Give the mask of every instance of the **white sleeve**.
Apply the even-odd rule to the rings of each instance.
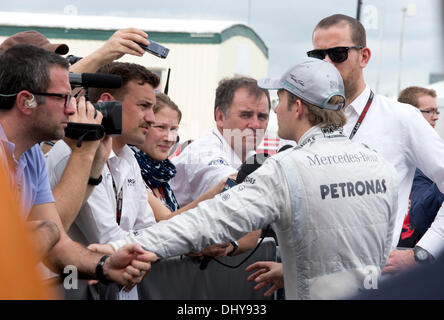
[[[409,135],[410,144],[406,151],[412,159],[413,164],[418,168],[437,185],[440,191],[444,194],[444,162],[441,160],[444,159],[444,142],[430,125],[424,125],[424,120],[422,116],[420,117],[411,117],[408,125],[406,129]],[[441,207],[432,225],[424,235],[421,240],[419,245],[435,256],[444,246],[444,212]]]
[[[138,184],[137,191],[138,195],[137,200],[139,202],[138,209],[138,213],[134,225],[131,229],[137,230],[146,228],[156,223],[154,212],[149,204],[148,200],[148,196],[147,192],[153,193],[151,189],[147,188],[140,173],[140,168],[138,167],[133,170],[138,170],[135,175],[136,181],[137,186]]]
[[[431,226],[428,230],[423,236],[417,244],[419,246],[426,250],[436,258],[438,256],[444,251],[444,202],[434,220]]]
[[[67,144],[63,140],[59,140],[51,149],[45,156],[45,161],[48,174],[48,177],[51,189],[53,189],[59,182],[62,176],[68,162],[71,154],[71,150]]]
[[[430,179],[435,182],[440,191],[444,194],[444,162],[441,160],[444,159],[444,142],[432,127],[426,123],[422,116],[420,117],[411,117],[408,120],[408,125],[404,126],[405,130],[405,134],[409,135],[408,139],[409,143],[406,147],[406,153],[411,162],[411,164],[418,168]]]
[[[234,239],[238,239],[249,232],[262,228],[278,220],[281,214],[288,210],[289,191],[282,172],[274,160],[270,159],[250,176],[249,181],[236,186],[210,200],[202,202],[196,208],[176,216],[171,219],[162,221],[146,229],[132,232],[124,239],[110,243],[116,250],[127,243],[139,243],[147,250],[154,252],[161,258],[165,258],[193,251],[199,251],[209,245],[217,243],[225,243]]]
[[[74,223],[78,226],[78,227],[88,238],[88,242],[93,243],[105,243],[114,239],[119,239],[128,235],[128,231],[124,230],[116,221],[116,211],[114,194],[109,194],[105,185],[105,169],[102,173],[104,179],[99,185],[95,186],[91,194],[83,206]]]
[[[237,174],[237,170],[227,164],[225,165],[218,165],[218,166],[207,164],[206,165],[202,164],[194,173],[191,184],[192,190],[192,202],[208,190],[213,187],[223,179],[233,174]],[[214,161],[223,161],[222,158],[218,158]]]
[[[237,173],[237,170],[230,166],[227,160],[218,155],[213,155],[202,157],[192,157],[184,155],[180,162],[176,164],[177,172],[176,176],[170,181],[170,185],[180,206],[183,207],[196,199],[202,194],[217,184],[221,180],[229,175]]]

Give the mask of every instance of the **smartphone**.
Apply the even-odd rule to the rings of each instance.
[[[169,52],[169,49],[149,39],[150,45],[146,46],[139,43],[138,43],[140,47],[144,49],[146,51],[156,56],[164,59],[165,58],[166,58]]]
[[[224,187],[221,192],[223,192],[229,189],[237,184],[234,179],[228,178],[225,183]]]

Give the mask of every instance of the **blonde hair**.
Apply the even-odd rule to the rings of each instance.
[[[291,106],[295,104],[298,99],[306,106],[307,113],[307,117],[309,122],[312,126],[318,125],[323,128],[331,126],[335,128],[343,127],[346,122],[346,118],[341,109],[336,111],[327,109],[323,109],[305,101],[290,92],[286,91],[288,96],[288,109],[291,109]],[[344,101],[343,97],[339,95],[335,95],[330,98],[327,104],[338,104]]]
[[[166,107],[168,107],[172,109],[178,113],[178,123],[180,123],[182,116],[182,114],[179,108],[166,94],[162,93],[156,93],[156,103],[153,109],[154,114],[155,114],[162,109]]]

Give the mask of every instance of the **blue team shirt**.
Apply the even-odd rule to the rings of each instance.
[[[15,144],[8,141],[1,125],[0,126],[0,139],[6,152],[13,157],[13,160],[17,168],[17,173],[14,182],[15,187],[20,193],[20,204],[24,217],[27,218],[33,206],[36,205],[54,202],[54,198],[50,187],[44,157],[38,143],[23,153],[20,157],[18,161],[14,158],[14,154]]]

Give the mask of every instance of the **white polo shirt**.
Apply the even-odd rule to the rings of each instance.
[[[409,196],[413,181],[415,169],[419,168],[428,177],[436,183],[441,192],[444,192],[444,142],[416,108],[410,105],[401,103],[380,95],[375,95],[372,103],[361,125],[352,141],[362,142],[379,153],[394,166],[399,176],[400,186],[398,196],[398,211],[393,234],[393,248],[398,244],[404,218],[407,213]],[[418,244],[436,257],[444,247],[444,219],[436,219],[431,227],[423,237]],[[368,85],[363,92],[344,110],[348,119],[343,131],[349,136],[370,95],[370,89]]]
[[[214,186],[224,178],[237,172],[242,163],[241,160],[217,129],[214,129],[209,132],[186,147],[182,153],[171,160],[177,169],[177,175],[170,181],[170,185],[180,206],[184,206],[196,199],[203,193]],[[253,152],[247,154],[247,158],[255,153]]]
[[[139,166],[130,148],[126,144],[117,156],[112,150],[102,173],[103,179],[101,183],[94,187],[93,191],[87,201],[83,206],[68,232],[72,239],[85,245],[93,243],[106,243],[110,241],[120,239],[127,235],[129,231],[146,228],[155,223],[154,213],[148,203],[146,188],[142,179]],[[71,150],[64,142],[59,140],[47,155],[47,162],[49,179],[52,188],[57,184],[62,175],[70,154]],[[123,204],[120,225],[116,221],[116,196],[113,186],[113,178],[119,191],[122,187]]]

